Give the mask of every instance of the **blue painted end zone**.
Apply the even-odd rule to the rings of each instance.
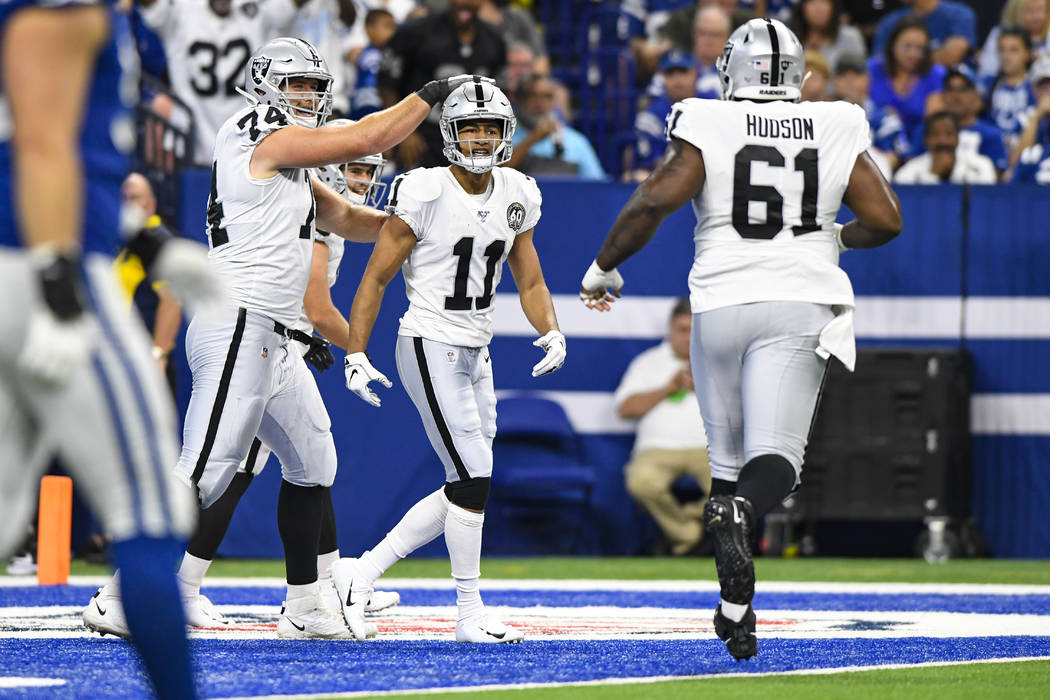
[[[685,676],[745,672],[776,672],[803,669],[1044,656],[1050,655],[1050,637],[998,638],[942,639],[923,638],[804,640],[771,639],[760,641],[758,658],[748,663],[733,663],[718,640],[648,641],[531,641],[521,645],[466,646],[445,641],[393,641],[372,643],[196,640],[192,643],[206,697],[402,689],[538,682],[566,682],[616,677]],[[130,662],[130,647],[123,642],[100,640],[28,640],[0,639],[0,674],[63,678],[69,681],[64,697],[146,697],[146,687]],[[55,689],[17,691],[18,697],[55,697]]]

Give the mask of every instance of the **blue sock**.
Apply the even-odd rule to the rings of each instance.
[[[175,575],[177,563],[185,543],[171,538],[140,537],[113,543],[114,564],[120,569],[120,587],[125,615],[133,640],[159,699],[197,698],[185,626],[185,619]]]

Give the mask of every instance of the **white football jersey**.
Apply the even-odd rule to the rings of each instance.
[[[307,168],[285,168],[269,179],[256,179],[250,175],[249,164],[254,148],[265,136],[289,123],[281,111],[271,106],[259,105],[242,109],[224,124],[217,135],[207,218],[210,260],[229,288],[238,305],[261,312],[290,327],[299,319],[310,271],[314,234],[315,200]]]
[[[343,258],[345,246],[345,239],[335,234],[331,234],[320,230],[315,230],[314,242],[323,244],[328,248],[327,283],[330,289],[338,279],[339,269]],[[294,327],[308,334],[312,334],[315,330],[303,307],[298,323]]]
[[[531,230],[539,220],[541,212],[541,194],[534,180],[511,168],[496,167],[492,171],[492,189],[485,195],[469,195],[457,181],[448,167],[415,169],[399,176],[392,184],[386,211],[399,217],[412,229],[418,241],[402,268],[410,307],[400,322],[399,335],[415,336],[464,347],[486,346],[491,339],[492,304],[505,261],[518,234]]]
[[[212,154],[215,135],[226,120],[244,105],[244,98],[234,88],[244,86],[245,67],[252,53],[266,42],[278,36],[278,29],[290,23],[297,13],[293,0],[233,0],[231,12],[227,17],[220,17],[210,9],[208,0],[156,0],[152,5],[140,8],[145,23],[158,34],[164,46],[172,91],[186,103],[194,119],[195,131],[194,162],[207,164]]]
[[[701,150],[706,174],[704,186],[692,201],[697,223],[694,231],[695,257],[689,279],[692,312],[697,313],[730,305],[779,300],[853,306],[853,291],[847,275],[838,267],[838,251],[833,228],[856,158],[870,146],[869,126],[862,108],[843,102],[783,102],[719,101],[690,98],[674,105],[667,121],[668,137],[682,139]]]

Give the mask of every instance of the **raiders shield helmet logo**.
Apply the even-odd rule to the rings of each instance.
[[[514,202],[507,208],[507,219],[508,225],[512,230],[516,232],[520,231],[523,225],[525,216],[525,208],[520,202]]]
[[[252,59],[251,68],[251,75],[253,83],[260,83],[264,82],[265,76],[269,69],[272,59],[265,57],[257,57]]]

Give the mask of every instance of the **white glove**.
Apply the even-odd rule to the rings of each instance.
[[[834,228],[835,238],[838,248],[838,252],[841,254],[851,249],[845,245],[842,239],[842,233],[843,225],[838,223],[833,223]]]
[[[547,355],[532,368],[532,376],[536,377],[554,372],[563,366],[566,356],[566,341],[564,335],[558,330],[552,330],[532,343],[534,346],[542,348]]]
[[[610,304],[620,297],[620,291],[624,282],[622,277],[615,268],[608,271],[602,271],[595,260],[588,269],[581,284],[580,297],[584,304],[589,308],[601,311],[607,311],[611,309]]]
[[[155,279],[166,281],[181,303],[192,313],[211,307],[219,306],[227,300],[227,293],[223,284],[209,264],[207,248],[200,243],[180,238],[172,238],[165,243],[158,253],[151,272]]]
[[[46,306],[42,305],[31,314],[26,334],[26,340],[18,360],[20,368],[48,385],[59,386],[65,383],[79,366],[87,361],[93,352],[97,339],[97,327],[93,316],[86,312],[69,321],[60,321]]]
[[[366,354],[362,352],[356,352],[346,356],[344,360],[344,369],[347,388],[366,402],[376,407],[381,406],[381,401],[377,395],[369,389],[368,384],[372,381],[377,381],[388,388],[392,387],[392,382],[384,375],[373,367]]]

